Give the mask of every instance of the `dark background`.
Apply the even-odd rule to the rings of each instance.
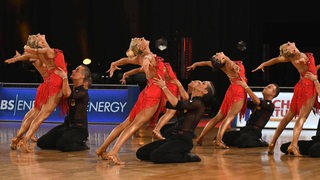
[[[315,0],[291,1],[270,0],[266,1],[252,0],[133,0],[57,0],[50,1],[26,0],[1,0],[0,9],[0,57],[4,60],[13,56],[16,50],[23,52],[23,47],[29,34],[41,33],[46,35],[47,40],[51,47],[63,50],[68,66],[69,73],[87,57],[94,61],[89,65],[94,75],[94,84],[118,84],[121,73],[133,67],[127,65],[112,78],[108,78],[106,71],[109,67],[110,63],[124,56],[132,37],[144,37],[150,41],[151,50],[171,63],[181,80],[186,83],[193,79],[210,80],[215,84],[218,93],[222,96],[229,84],[228,80],[222,72],[212,72],[209,67],[201,67],[189,73],[187,77],[180,77],[181,39],[186,37],[192,39],[192,62],[207,60],[217,52],[222,51],[233,60],[242,60],[245,65],[250,86],[264,86],[270,82],[276,82],[282,87],[293,87],[300,76],[290,63],[275,65],[266,69],[266,73],[258,72],[252,73],[251,70],[255,68],[262,62],[279,54],[279,46],[288,41],[294,41],[301,52],[313,52],[318,65],[320,42],[320,22],[319,7]],[[36,83],[42,81],[38,74],[29,63],[23,62],[8,65],[1,62],[0,82],[11,82]],[[154,45],[155,41],[162,37],[168,40],[168,49],[163,52],[158,51]],[[247,43],[247,49],[242,51],[237,48],[237,44],[240,40]],[[138,78],[127,83],[135,83],[140,82],[142,78]]]

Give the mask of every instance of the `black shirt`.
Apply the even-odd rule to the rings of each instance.
[[[89,100],[88,90],[86,89],[82,86],[78,86],[73,89],[71,94],[68,99],[69,110],[66,117],[65,118],[65,123],[73,127],[82,127],[87,128],[88,126],[87,113],[87,107]]]
[[[193,97],[193,99],[191,100],[186,100],[178,101],[176,107],[173,107],[168,101],[167,106],[167,108],[174,109],[178,110],[178,111],[183,113],[184,114],[180,116],[179,115],[177,124],[175,126],[175,130],[180,132],[180,134],[184,132],[189,133],[193,133],[198,124],[202,117],[205,111],[205,106],[203,101],[201,97]]]
[[[247,121],[246,126],[249,126],[261,129],[263,129],[268,122],[270,118],[273,113],[275,107],[271,100],[260,100],[260,104],[259,105],[255,105],[252,101],[248,101],[247,106],[248,108],[252,109],[252,112],[248,120]]]

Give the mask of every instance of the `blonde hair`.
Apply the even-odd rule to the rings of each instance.
[[[27,46],[31,47],[32,48],[38,48],[39,46],[38,45],[38,41],[36,35],[29,35],[28,38],[26,45]]]
[[[126,55],[129,57],[139,56],[144,54],[145,52],[146,47],[141,44],[141,38],[132,38],[130,43],[129,48],[126,52]]]
[[[280,56],[288,57],[290,55],[290,51],[286,48],[291,44],[296,44],[293,42],[289,42],[282,44],[279,49],[280,51]]]

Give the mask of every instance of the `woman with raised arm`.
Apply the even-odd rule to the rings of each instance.
[[[187,67],[187,71],[193,70],[199,66],[208,66],[213,68],[217,68],[223,71],[228,77],[230,81],[230,84],[219,110],[217,114],[208,122],[198,138],[196,140],[197,144],[202,145],[202,142],[205,135],[208,134],[211,129],[215,127],[218,122],[222,121],[217,134],[214,144],[215,148],[229,149],[230,148],[223,143],[222,138],[227,129],[236,116],[236,115],[240,113],[240,118],[242,118],[246,110],[247,94],[244,88],[236,82],[241,79],[247,82],[245,75],[245,69],[241,61],[234,61],[232,60],[222,52],[218,52],[208,61],[202,61],[193,63],[191,66]]]
[[[125,142],[138,130],[145,124],[148,122],[153,123],[158,119],[159,111],[160,113],[161,102],[163,95],[161,90],[154,82],[153,78],[160,76],[163,78],[165,73],[164,68],[165,66],[162,58],[152,53],[149,48],[149,41],[143,38],[132,38],[127,54],[128,57],[121,58],[121,59],[111,63],[111,68],[106,72],[109,72],[111,78],[113,76],[113,72],[120,69],[118,66],[129,64],[133,64],[140,65],[143,71],[146,75],[147,81],[147,85],[140,93],[135,105],[134,106],[129,115],[125,120],[114,128],[101,146],[96,151],[97,155],[103,159],[106,159],[113,163],[117,165],[124,164],[120,160],[117,155],[120,149]],[[118,138],[111,150],[107,153],[106,151],[108,147],[116,138]]]
[[[63,114],[67,113],[68,108],[67,99],[63,93],[61,89],[62,89],[62,85],[63,79],[53,72],[59,68],[66,72],[67,72],[66,64],[65,61],[64,56],[62,51],[58,49],[50,47],[46,40],[45,35],[41,34],[37,34],[36,39],[37,47],[34,48],[29,46],[24,47],[26,53],[35,54],[41,62],[45,65],[46,69],[46,73],[48,73],[48,86],[49,86],[47,94],[43,94],[42,98],[45,99],[45,103],[42,106],[39,113],[37,115],[32,121],[28,130],[25,135],[20,141],[16,147],[22,151],[28,152],[32,152],[34,150],[30,143],[31,138],[32,138],[42,122],[48,118],[57,106],[59,106]]]
[[[292,141],[287,150],[288,154],[292,154],[295,156],[302,156],[299,151],[298,144],[299,137],[302,130],[304,124],[310,113],[312,108],[316,106],[316,98],[317,94],[315,86],[313,81],[305,77],[306,72],[310,72],[315,75],[317,70],[314,58],[312,53],[304,53],[300,52],[293,42],[288,42],[280,45],[280,55],[260,64],[256,69],[251,71],[254,72],[261,69],[264,73],[264,67],[270,66],[279,63],[291,63],[297,70],[300,75],[300,80],[296,83],[291,101],[289,110],[280,122],[268,147],[268,154],[273,154],[275,145],[278,138],[289,122],[290,122],[296,115],[297,119],[294,126]]]
[[[27,132],[32,121],[38,114],[43,104],[46,103],[46,97],[48,93],[49,89],[48,81],[49,81],[48,77],[47,69],[45,65],[39,60],[37,55],[35,54],[25,52],[25,53],[21,54],[17,51],[16,50],[16,55],[12,58],[5,60],[5,63],[11,64],[16,62],[21,61],[29,60],[35,68],[40,74],[43,79],[43,81],[38,87],[36,93],[34,104],[33,106],[25,115],[21,125],[15,137],[12,138],[11,142],[10,147],[13,151],[17,149],[17,145],[22,138],[25,133]],[[34,48],[38,48],[36,37],[37,39],[36,35],[29,35],[28,38],[26,45],[27,46]],[[35,142],[36,138],[35,137],[31,139]]]

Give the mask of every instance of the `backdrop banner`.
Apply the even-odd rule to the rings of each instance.
[[[87,108],[88,114],[88,121],[91,123],[113,123],[118,124],[125,120],[136,101],[140,90],[139,86],[119,86],[119,88],[114,87],[111,89],[88,89],[89,97],[89,103]],[[36,92],[36,88],[32,88],[0,87],[0,121],[22,121],[24,116],[33,106]],[[45,122],[64,122],[64,117],[61,113],[59,108],[56,108],[55,110],[49,117]]]
[[[277,128],[278,125],[281,120],[284,116],[289,110],[292,96],[293,96],[293,93],[289,92],[281,92],[277,97],[273,99],[273,103],[275,104],[275,109],[272,116],[269,121],[266,125],[265,128]],[[311,111],[305,123],[304,124],[303,129],[317,129],[317,127],[320,116]],[[249,117],[251,113],[251,109],[247,109],[244,119],[239,120],[239,115],[236,119],[236,125],[237,127],[241,127],[245,126],[246,121]],[[296,118],[292,118],[294,119],[288,124],[286,128],[293,128],[296,121]],[[259,98],[263,97],[261,92],[254,92]],[[247,99],[250,100],[250,99],[251,98]]]

